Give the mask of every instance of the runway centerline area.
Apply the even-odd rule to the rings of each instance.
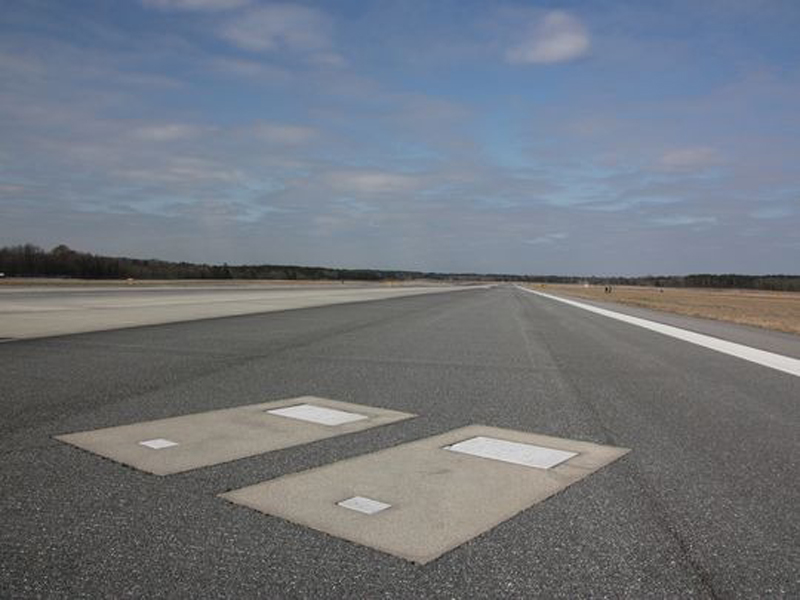
[[[797,561],[800,429],[800,378],[694,344],[504,285],[388,297],[382,299],[18,340],[0,344],[0,554],[0,596],[7,597],[443,597],[800,597],[800,566]],[[800,340],[776,334],[774,347],[800,353]],[[742,329],[715,324],[722,340],[742,339]],[[770,351],[770,332],[758,336],[763,350]],[[87,293],[79,303],[106,302]]]

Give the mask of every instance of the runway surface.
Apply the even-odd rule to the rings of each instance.
[[[334,284],[232,284],[184,285],[173,283],[160,286],[130,287],[53,286],[45,287],[25,286],[0,288],[0,340],[23,339],[228,316],[269,312],[432,293],[464,288],[444,285]]]
[[[0,532],[0,597],[148,596],[152,597],[556,597],[599,596],[800,597],[800,378],[508,286],[444,293],[0,343]],[[631,449],[624,457],[423,566],[221,500],[217,494],[475,424],[492,426]],[[55,435],[306,395],[417,414],[417,418],[165,477],[150,475],[61,443]],[[741,343],[751,338],[764,350],[800,357],[800,338],[672,316],[663,321],[695,329],[712,328],[717,336]]]

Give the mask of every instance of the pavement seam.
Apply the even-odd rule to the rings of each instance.
[[[607,425],[593,405],[587,402],[565,374],[564,368],[559,362],[548,343],[546,338],[542,338],[541,342],[550,358],[552,370],[558,374],[554,379],[561,388],[569,392],[568,396],[573,399],[577,404],[590,413],[590,421],[599,427],[604,437],[599,443],[615,446],[626,446],[617,442],[617,436],[613,429]],[[538,369],[530,352],[531,340],[525,328],[522,316],[517,312],[517,320],[520,325],[520,331],[525,340],[526,348],[531,364]],[[526,305],[522,299],[527,297],[514,294],[520,308],[524,310]]]
[[[634,458],[630,458],[625,464],[630,465],[632,481],[642,490],[650,505],[658,527],[673,539],[687,565],[695,574],[701,583],[705,592],[712,598],[720,598],[714,588],[710,575],[692,556],[690,547],[670,521],[665,506],[653,493],[640,471]],[[590,412],[594,422],[603,432],[606,438],[603,443],[618,446],[629,446],[617,442],[616,436],[611,428],[606,425],[604,420],[594,405],[587,401],[582,396],[570,382],[568,378],[564,377],[562,382],[574,392],[571,396],[586,410]],[[554,364],[558,365],[555,355],[551,354]],[[547,339],[542,341],[547,347]],[[523,335],[527,336],[523,329]],[[515,295],[518,299],[522,297]],[[559,371],[563,372],[560,366]],[[528,298],[531,296],[522,296]]]
[[[431,361],[411,359],[383,359],[367,357],[355,357],[333,356],[311,355],[307,354],[299,357],[292,357],[292,360],[325,361],[331,362],[354,363],[364,363],[391,366],[403,365],[412,366],[438,368],[445,368],[449,367],[470,369],[471,370],[490,370],[516,372],[529,372],[529,367],[519,367],[503,365],[489,365],[470,363],[462,363],[451,361]],[[536,370],[547,370],[556,367],[544,367]]]
[[[683,558],[696,575],[711,598],[717,599],[724,597],[716,592],[711,573],[705,569],[693,555],[690,544],[679,532],[677,527],[672,524],[666,506],[647,483],[646,479],[639,469],[636,460],[631,460],[627,463],[630,468],[632,481],[643,493],[651,508],[651,512],[659,528],[674,540]]]

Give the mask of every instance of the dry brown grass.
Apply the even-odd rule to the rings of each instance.
[[[726,321],[793,333],[800,334],[800,292],[772,292],[748,290],[658,288],[630,286],[613,286],[613,293],[604,293],[604,286],[584,287],[580,285],[532,284],[531,288],[555,294],[600,301],[607,301],[680,314]]]

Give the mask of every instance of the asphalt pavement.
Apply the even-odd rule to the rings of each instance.
[[[800,378],[508,287],[461,291],[0,343],[0,597],[267,597],[800,597]],[[627,455],[423,566],[222,500],[218,494],[467,426],[486,425],[631,449]],[[417,418],[161,478],[55,441],[55,435],[307,395],[417,414]],[[761,348],[797,356],[800,338],[758,333]],[[717,335],[741,342],[751,334],[745,327],[712,325]]]
[[[231,283],[224,280],[216,284],[192,285],[177,283],[122,286],[98,285],[0,286],[0,340],[6,341],[185,321],[313,307],[431,293],[467,288],[441,284],[424,286],[409,284],[331,282],[326,284],[300,283]]]

